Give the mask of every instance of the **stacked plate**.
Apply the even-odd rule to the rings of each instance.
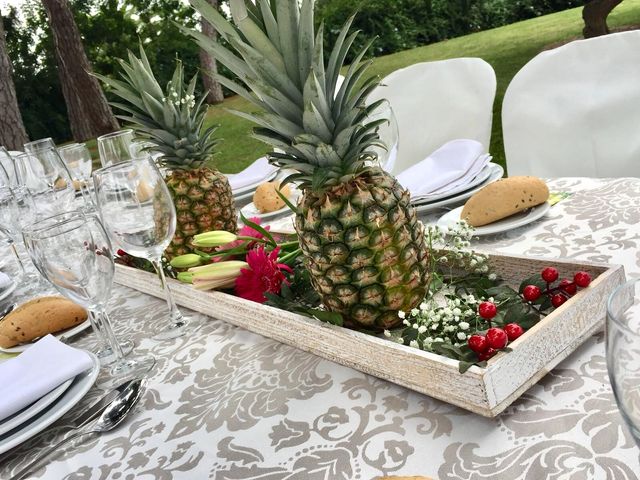
[[[96,381],[100,368],[99,362],[96,356],[89,352],[85,352],[91,357],[92,364],[90,368],[61,384],[21,410],[0,421],[0,455],[27,440],[43,430],[65,414],[83,398]]]
[[[476,176],[467,183],[445,192],[428,196],[421,197],[413,202],[417,213],[424,214],[447,207],[451,207],[459,204],[465,201],[482,188],[490,183],[502,178],[504,171],[500,165],[492,163],[488,163]]]

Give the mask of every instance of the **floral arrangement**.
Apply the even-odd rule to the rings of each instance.
[[[587,272],[577,272],[572,279],[560,279],[557,269],[548,267],[538,274],[523,280],[518,290],[504,284],[493,270],[488,256],[469,249],[473,230],[466,222],[461,222],[446,233],[436,226],[425,227],[426,242],[429,252],[429,282],[425,298],[415,309],[397,312],[402,322],[400,327],[383,331],[383,336],[398,343],[458,360],[460,373],[464,373],[471,365],[485,366],[487,361],[500,351],[509,352],[509,345],[551,311],[559,307],[580,288],[588,287],[592,279]],[[224,231],[207,232],[194,237],[195,253],[174,257],[168,268],[180,271],[176,278],[201,290],[225,289],[242,298],[310,316],[338,325],[344,325],[341,315],[324,309],[318,295],[311,286],[308,275],[299,258],[301,252],[297,238],[281,238],[260,225],[260,219],[243,219],[244,225],[237,234]]]

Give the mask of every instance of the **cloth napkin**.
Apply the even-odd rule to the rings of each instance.
[[[232,191],[239,190],[267,179],[270,175],[276,171],[277,167],[269,164],[266,157],[261,157],[254,162],[242,171],[236,174],[231,174],[227,175]]]
[[[423,160],[397,175],[398,181],[410,191],[413,200],[442,194],[469,183],[491,161],[491,156],[483,153],[483,145],[475,140],[463,139],[458,139],[448,142]]]
[[[10,277],[6,274],[2,272],[0,272],[0,290],[2,290],[8,287],[12,284],[12,281]]]
[[[51,335],[47,335],[38,341],[18,356],[0,364],[0,421],[21,410],[37,400],[66,381],[92,367],[93,363],[91,358],[87,353],[64,344]]]

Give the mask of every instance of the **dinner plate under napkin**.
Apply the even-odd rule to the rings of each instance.
[[[242,171],[236,174],[228,174],[227,176],[230,185],[234,194],[240,193],[251,187],[257,186],[260,182],[266,181],[274,176],[278,169],[278,168],[270,164],[269,163],[266,157],[261,157],[254,162]]]
[[[470,183],[491,160],[491,156],[483,152],[484,148],[481,143],[474,140],[464,139],[459,139],[448,142],[419,163],[398,174],[397,179],[403,186],[409,190],[413,201],[435,195],[441,195]]]
[[[93,363],[91,358],[87,353],[64,344],[51,335],[47,335],[38,341],[30,348],[18,356],[0,364],[0,421],[29,405],[66,381],[92,367]]]

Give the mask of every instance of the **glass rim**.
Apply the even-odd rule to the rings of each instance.
[[[125,134],[125,133],[129,133],[133,134],[133,129],[123,129],[105,134],[100,136],[96,138],[97,141],[114,137]]]
[[[46,146],[47,147],[42,147],[37,149],[33,151],[25,151],[13,156],[13,158],[29,157],[33,157],[38,158],[38,153],[45,152],[50,152],[54,153],[59,156],[58,148],[56,147]]]
[[[619,285],[612,291],[608,298],[606,305],[606,313],[607,319],[609,319],[616,324],[616,326],[624,330],[633,335],[640,335],[640,329],[637,331],[632,330],[627,324],[623,322],[618,318],[619,314],[614,314],[612,311],[612,303],[614,299],[621,291],[629,286],[634,285],[640,283],[640,277],[630,279]]]
[[[147,156],[137,156],[132,159],[111,164],[97,169],[92,172],[92,176],[101,176],[105,174],[114,171],[125,170],[126,167],[134,166],[135,163],[140,163],[146,161],[150,164],[155,168],[157,168],[151,157]]]
[[[75,142],[77,143],[73,143],[57,147],[58,151],[72,149],[72,148],[85,147],[86,149],[86,143],[79,143]]]
[[[55,144],[53,141],[52,137],[45,137],[47,138],[43,138],[31,141],[24,144],[23,145],[26,151],[27,147],[27,146],[32,147],[36,147],[36,149],[38,149],[37,145],[50,142],[54,145],[54,149],[55,148]],[[48,147],[39,147],[42,148],[51,148],[50,146]]]
[[[48,229],[65,225],[74,221],[81,219],[85,220],[89,217],[93,217],[94,215],[85,213],[80,210],[69,210],[71,211],[62,212],[46,217],[38,222],[22,228],[23,235],[35,239],[49,238],[56,235],[43,236],[45,235],[38,235],[39,232],[42,232]],[[57,218],[61,218],[61,220],[47,223],[49,221],[55,220]],[[72,230],[65,230],[65,232]]]

